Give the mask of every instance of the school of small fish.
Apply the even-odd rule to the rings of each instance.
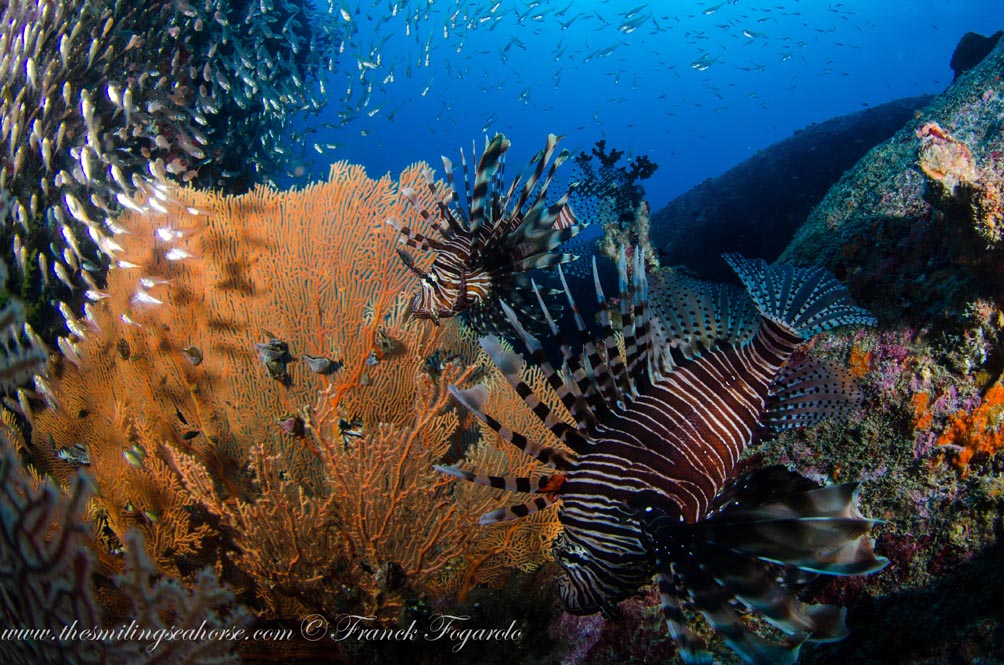
[[[118,0],[10,0],[0,10],[0,212],[4,212],[0,241],[10,248],[11,284],[20,286],[22,296],[41,300],[45,319],[63,320],[70,335],[56,342],[67,358],[76,359],[75,342],[86,336],[91,305],[107,296],[101,288],[106,269],[131,266],[115,258],[121,250],[115,236],[126,231],[116,220],[122,210],[166,214],[172,184],[188,184],[240,192],[259,182],[271,182],[305,138],[291,133],[293,112],[317,112],[324,98],[318,74],[333,66],[338,23],[302,0],[175,0],[150,4]],[[158,305],[156,284],[138,284],[134,304]],[[188,258],[181,249],[171,247],[171,229],[159,234],[168,261]]]
[[[686,104],[721,112],[727,109],[725,89],[704,73],[727,65],[748,84],[747,103],[767,110],[771,101],[760,96],[755,75],[797,57],[804,60],[819,43],[856,50],[857,46],[843,33],[869,29],[874,25],[843,2],[827,4],[824,24],[803,18],[799,5],[749,6],[735,0],[698,2],[683,8],[651,2],[631,7],[611,2],[598,7],[571,2],[482,0],[478,2],[385,0],[331,1],[331,7],[347,30],[340,49],[348,76],[343,82],[337,120],[323,125],[329,139],[313,143],[318,154],[342,146],[336,130],[358,120],[358,133],[365,136],[375,130],[371,119],[394,122],[402,110],[430,97],[439,107],[429,131],[444,132],[459,122],[451,113],[454,102],[478,93],[516,99],[531,108],[552,109],[560,106],[558,93],[578,94],[574,87],[583,81],[576,71],[588,68],[594,81],[599,69],[622,94],[605,100],[604,109],[637,103],[642,93],[671,118]],[[704,90],[699,97],[657,93],[687,76],[689,69]],[[477,117],[476,128],[483,132],[499,129],[498,104],[485,103]],[[663,80],[645,79],[632,64],[640,59],[664,74]],[[842,75],[834,59],[826,59],[818,76]],[[610,119],[608,110],[592,114],[597,126]]]

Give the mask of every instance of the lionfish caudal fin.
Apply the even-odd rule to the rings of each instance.
[[[467,159],[461,150],[461,159],[465,196],[462,200],[455,187],[452,161],[442,157],[448,187],[442,192],[429,169],[424,172],[425,180],[436,201],[437,216],[424,209],[413,190],[404,187],[402,193],[433,229],[437,238],[423,235],[394,216],[386,221],[400,233],[400,242],[417,250],[436,252],[436,259],[428,276],[417,270],[415,261],[403,250],[398,250],[402,260],[426,281],[414,307],[415,313],[431,319],[464,313],[471,325],[481,333],[504,331],[505,321],[498,307],[498,298],[504,295],[515,309],[529,321],[542,325],[530,294],[530,284],[524,273],[574,260],[574,255],[560,251],[559,246],[576,236],[585,227],[578,223],[568,204],[568,198],[575,185],[553,203],[548,203],[548,190],[558,168],[569,157],[567,149],[555,154],[559,137],[549,134],[545,147],[531,160],[527,172],[517,177],[507,189],[503,183],[504,155],[511,144],[504,135],[498,134],[486,144],[476,163],[472,181]]]
[[[864,518],[857,508],[858,483],[850,483],[823,487],[778,465],[754,471],[736,479],[719,494],[707,518],[693,525],[669,517],[646,514],[644,528],[652,547],[666,621],[686,663],[711,662],[700,641],[687,627],[682,608],[686,603],[702,614],[733,650],[749,663],[795,663],[802,641],[836,641],[845,636],[844,609],[833,605],[807,605],[797,600],[789,582],[802,582],[816,574],[851,575],[873,573],[888,565],[888,559],[874,555],[868,533],[878,521]],[[788,637],[784,643],[774,643],[753,633],[741,619],[735,605],[756,613]]]

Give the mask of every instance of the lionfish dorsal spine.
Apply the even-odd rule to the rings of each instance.
[[[596,297],[597,314],[599,322],[608,365],[613,382],[620,394],[625,396],[630,394],[631,388],[627,373],[627,366],[620,350],[613,327],[607,300],[603,292],[595,262],[595,256],[593,262],[593,280]],[[622,302],[622,317],[623,315],[623,300]]]
[[[543,445],[533,442],[523,435],[504,425],[483,411],[483,405],[488,392],[481,385],[462,391],[455,386],[449,386],[450,393],[456,400],[501,437],[529,456],[545,464],[551,465],[558,469],[567,469],[573,464],[573,457],[568,453],[557,448]]]
[[[442,219],[437,222],[436,227],[445,238],[453,237],[466,232],[467,226],[464,211],[459,204],[460,197],[456,190],[453,174],[453,164],[446,156],[441,156],[448,187],[447,196],[436,196],[437,205]],[[454,213],[454,209],[460,216],[459,220]],[[437,194],[433,183],[433,193]]]
[[[521,378],[522,362],[514,353],[503,346],[498,339],[492,336],[485,336],[480,341],[482,348],[534,415],[560,440],[574,450],[581,448],[585,441],[577,431],[554,414],[548,405],[539,398]],[[564,403],[563,396],[569,393],[568,387],[554,371],[549,363],[540,368],[551,387]]]
[[[554,159],[550,166],[546,177],[540,187],[539,192],[535,198],[534,207],[539,206],[543,211],[546,206],[546,196],[557,170],[567,159],[570,153],[567,149],[563,149]],[[556,137],[557,142],[562,137]],[[565,200],[567,201],[567,195]]]
[[[545,148],[537,153],[533,158],[534,168],[533,172],[527,177],[519,196],[513,209],[522,211],[540,178],[543,173],[545,167],[550,160],[559,139],[555,134],[549,134],[546,141]]]
[[[574,321],[577,340],[582,350],[582,362],[580,366],[571,366],[576,383],[584,401],[585,411],[580,409],[571,415],[579,422],[583,423],[588,434],[594,434],[599,419],[611,413],[608,404],[603,397],[603,389],[600,383],[601,377],[597,377],[597,369],[602,369],[603,365],[600,361],[596,345],[585,326],[585,322],[572,294],[563,270],[558,265],[558,276]]]
[[[584,422],[579,420],[580,410],[580,403],[571,392],[570,387],[565,382],[563,377],[555,369],[539,341],[528,332],[519,321],[514,312],[504,301],[499,301],[509,322],[526,348],[530,351],[531,357],[541,370],[552,389],[554,390],[575,420],[579,429],[587,428],[596,421],[590,416],[595,416],[595,410],[592,405],[587,403],[586,413],[591,417]]]
[[[486,146],[480,157],[476,170],[470,206],[470,231],[476,238],[480,236],[481,230],[485,222],[485,212],[489,205],[488,196],[493,176],[498,168],[500,159],[509,146],[509,141],[501,134],[497,134]]]
[[[626,249],[622,247],[618,259],[618,283],[620,290],[620,305],[622,321],[622,332],[625,351],[627,381],[631,392],[637,394],[641,385],[655,382],[654,365],[655,352],[651,345],[650,327],[647,307],[648,297],[644,250],[639,247],[635,249],[632,258],[633,263],[630,274],[627,269],[628,260],[626,254]]]
[[[595,424],[595,419],[582,390],[588,387],[588,382],[578,354],[573,352],[551,315],[536,283],[531,279],[532,287],[553,339],[558,344],[564,364],[568,371],[568,376],[563,372],[561,376],[555,378],[547,377],[566,410],[576,422],[577,436],[575,442],[563,441],[573,449],[577,450],[586,444],[580,433],[587,431],[591,423]]]

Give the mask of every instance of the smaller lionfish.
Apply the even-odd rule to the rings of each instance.
[[[860,399],[851,376],[796,352],[816,333],[846,324],[875,324],[874,318],[853,303],[847,289],[825,270],[777,266],[726,255],[748,291],[676,275],[651,277],[654,299],[650,304],[642,251],[635,249],[631,277],[623,250],[619,259],[621,347],[593,264],[603,340],[592,341],[559,269],[583,348],[582,360],[564,341],[545,307],[544,316],[561,349],[567,371],[557,372],[539,343],[503,303],[506,316],[546,378],[550,393],[545,400],[521,379],[522,361],[491,336],[480,343],[531,411],[567,450],[531,440],[484,413],[486,391],[481,385],[464,391],[451,387],[453,396],[501,437],[554,470],[540,478],[486,476],[455,467],[436,466],[439,471],[476,483],[534,495],[529,501],[483,515],[482,525],[522,517],[562,500],[558,515],[563,529],[552,544],[555,558],[563,570],[558,587],[565,608],[575,614],[616,613],[616,603],[638,593],[656,577],[666,622],[684,663],[710,663],[711,656],[687,624],[685,606],[700,612],[736,653],[749,663],[795,663],[802,641],[835,641],[846,635],[843,607],[802,604],[790,586],[818,574],[853,575],[876,572],[889,562],[873,553],[869,533],[876,521],[862,517],[857,507],[858,483],[823,486],[781,466],[739,472],[743,452],[766,432],[804,426],[850,411]],[[778,644],[751,632],[737,608],[757,614],[788,636]],[[575,424],[568,423],[549,406],[560,401]]]
[[[422,279],[421,290],[413,299],[412,310],[416,316],[435,321],[463,313],[475,329],[481,332],[497,331],[505,327],[498,300],[503,293],[512,307],[531,320],[538,319],[524,298],[530,291],[527,272],[573,260],[576,256],[553,251],[558,246],[577,235],[581,229],[568,205],[568,198],[575,185],[550,206],[546,201],[549,186],[557,169],[570,154],[564,149],[556,157],[542,180],[560,137],[549,135],[544,149],[531,160],[529,173],[516,178],[507,189],[502,182],[503,156],[511,144],[502,134],[497,134],[486,146],[478,161],[472,190],[466,158],[460,151],[467,205],[462,206],[453,181],[453,166],[449,159],[442,157],[449,188],[441,196],[430,168],[424,174],[428,187],[437,199],[438,215],[433,226],[440,238],[430,238],[411,229],[395,216],[386,221],[401,233],[401,242],[417,249],[436,252],[436,257],[429,273],[421,271],[412,257],[403,249],[397,250],[403,262]],[[406,188],[401,191],[427,221],[434,216],[418,202],[413,190]]]

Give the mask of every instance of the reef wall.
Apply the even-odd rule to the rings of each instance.
[[[814,588],[814,598],[849,602],[850,638],[824,648],[804,650],[803,662],[891,662],[908,663],[999,662],[1004,626],[1000,605],[1004,584],[999,576],[1004,503],[1004,382],[1004,284],[1000,277],[1004,262],[1001,191],[1004,186],[1004,94],[1004,43],[998,43],[982,63],[965,73],[890,139],[875,147],[828,192],[779,259],[783,261],[826,266],[848,284],[860,303],[879,315],[878,329],[833,338],[812,351],[844,362],[861,380],[868,397],[860,418],[841,427],[786,436],[762,450],[765,460],[814,464],[820,475],[832,481],[863,480],[868,513],[888,520],[879,530],[876,550],[893,561],[886,571],[853,585],[834,582]]]
[[[684,264],[713,279],[730,278],[731,273],[720,258],[722,252],[737,251],[771,260],[775,259],[789,242],[794,232],[830,187],[870,149],[893,134],[921,108],[932,100],[930,95],[902,99],[811,125],[768,147],[717,177],[702,182],[652,215],[651,240],[658,250],[663,265]]]

